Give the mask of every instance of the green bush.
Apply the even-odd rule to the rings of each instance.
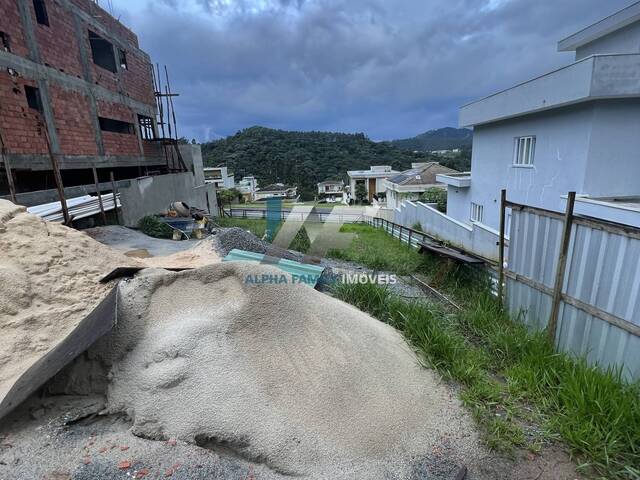
[[[420,195],[420,201],[426,203],[433,203],[437,204],[437,209],[442,212],[446,214],[447,196],[447,191],[441,188],[433,187],[428,189]]]
[[[138,223],[138,228],[144,233],[149,236],[157,238],[171,238],[173,234],[173,229],[167,224],[155,216],[150,215],[142,218]]]
[[[307,253],[311,247],[309,238],[306,230],[304,226],[302,226],[294,238],[289,247],[289,249],[297,251],[303,253]]]

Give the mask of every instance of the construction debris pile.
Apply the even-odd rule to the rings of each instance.
[[[460,465],[478,462],[483,454],[471,419],[450,391],[431,370],[422,368],[411,349],[395,330],[348,305],[301,284],[246,281],[248,277],[271,278],[282,274],[275,267],[238,262],[221,263],[213,248],[269,248],[239,228],[224,231],[183,254],[212,259],[213,265],[177,273],[164,270],[168,258],[138,259],[127,257],[68,227],[45,222],[8,202],[0,202],[0,289],[0,394],[4,395],[13,383],[67,336],[113,287],[98,281],[115,267],[156,264],[117,286],[117,325],[49,382],[57,394],[101,395],[105,406],[100,415],[129,419],[132,434],[149,442],[175,439],[224,457],[256,465],[271,478],[294,475],[303,478],[418,478],[439,457],[439,468],[450,469],[452,475]]]
[[[303,257],[302,253],[297,253],[278,247],[258,238],[251,233],[238,227],[219,229],[215,237],[215,247],[219,254],[223,257],[229,254],[232,250],[237,249],[261,254],[265,254],[276,257],[296,261],[301,261]]]

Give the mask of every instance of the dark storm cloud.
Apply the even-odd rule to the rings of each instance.
[[[627,5],[630,0],[566,0],[533,2],[529,0],[235,0],[167,0],[144,3],[145,8],[134,8],[123,0],[115,0],[116,12],[139,36],[142,47],[157,61],[169,65],[176,91],[182,93],[177,105],[182,133],[201,139],[215,138],[255,124],[287,129],[362,131],[375,140],[410,136],[429,129],[456,124],[459,105],[571,62],[572,55],[556,53],[557,40]]]

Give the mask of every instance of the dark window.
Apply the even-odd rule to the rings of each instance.
[[[135,134],[134,125],[131,123],[118,120],[101,117],[99,117],[99,122],[101,130],[109,132],[119,133],[124,134]]]
[[[122,49],[119,49],[119,53],[120,67],[125,70],[128,70],[126,51]]]
[[[11,51],[10,46],[10,42],[9,35],[4,32],[0,32],[0,46],[4,51],[9,52]]]
[[[117,72],[113,45],[108,41],[91,31],[89,31],[89,38],[92,54],[93,62],[97,65],[105,69],[115,73]]]
[[[155,139],[155,131],[153,121],[153,119],[149,117],[141,115],[138,115],[139,127],[140,127],[141,137],[146,140],[151,140]]]
[[[42,25],[49,26],[49,22],[47,10],[45,0],[33,0],[33,4],[35,12],[37,22]]]
[[[25,86],[24,88],[27,101],[29,108],[42,112],[42,103],[39,90],[38,88],[30,86]]]

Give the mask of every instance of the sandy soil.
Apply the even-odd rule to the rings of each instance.
[[[0,403],[18,377],[68,335],[78,324],[106,295],[113,285],[100,284],[99,280],[116,266],[139,265],[138,261],[124,256],[97,242],[80,232],[55,223],[47,222],[8,201],[0,200],[0,318]]]

